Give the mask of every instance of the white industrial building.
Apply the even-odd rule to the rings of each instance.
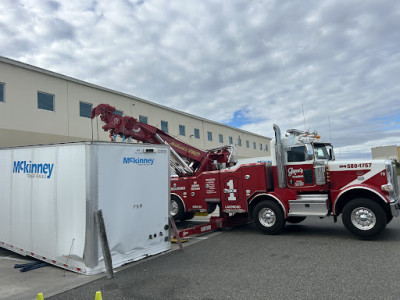
[[[388,146],[380,146],[371,148],[372,156],[373,159],[394,159],[400,162],[399,158],[400,156],[400,148],[396,145],[390,145]]]
[[[209,149],[231,144],[237,148],[239,157],[249,157],[270,156],[269,146],[270,138],[232,127],[173,109],[133,96],[99,86],[0,56],[0,147],[94,140],[106,141],[110,138],[101,128],[104,124],[98,119],[91,121],[90,116],[91,109],[102,103],[114,106],[122,113],[159,128],[182,141],[200,149]]]

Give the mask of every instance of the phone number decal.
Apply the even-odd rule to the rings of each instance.
[[[346,168],[350,169],[361,168],[371,168],[372,164],[373,163],[361,163],[357,164],[348,164],[340,165],[339,168]]]

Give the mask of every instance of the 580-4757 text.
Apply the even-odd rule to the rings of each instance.
[[[351,169],[358,168],[371,168],[372,164],[373,163],[361,163],[357,164],[352,164],[340,165],[339,168],[347,168]]]

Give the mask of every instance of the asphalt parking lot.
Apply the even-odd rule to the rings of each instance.
[[[262,235],[254,225],[249,225],[209,237],[200,242],[185,247],[183,252],[175,251],[141,263],[118,272],[113,280],[102,278],[80,287],[49,298],[54,300],[59,299],[93,299],[96,291],[101,291],[104,299],[342,299],[400,299],[399,267],[400,237],[400,219],[396,218],[388,226],[387,230],[375,241],[367,241],[356,238],[346,231],[341,223],[334,224],[332,218],[322,219],[310,218],[301,224],[287,226],[282,234],[275,236]]]
[[[17,269],[13,268],[15,264],[23,264],[33,262],[33,258],[20,255],[6,249],[0,248],[0,299],[15,300],[36,299],[37,293],[43,293],[46,300],[50,296],[66,291],[98,279],[104,277],[105,273],[89,276],[83,275],[68,271],[52,265],[22,273]],[[181,229],[191,226],[191,224],[198,224],[207,221],[208,217],[196,217],[195,220],[189,223],[178,223],[177,226]],[[153,256],[146,259],[128,264],[114,270],[114,272],[118,272],[134,265],[156,257]],[[213,233],[206,237],[193,238],[187,243],[184,246],[193,244],[218,233]],[[172,251],[177,250],[179,245],[171,244]]]
[[[97,278],[81,275],[51,267],[47,267],[22,274],[19,284],[28,285],[39,278],[43,272],[52,272],[56,269],[55,276],[60,276],[59,286],[53,290],[63,291],[63,281],[78,281],[77,287],[52,296],[44,291],[45,299],[94,299],[96,291],[101,291],[104,299],[339,299],[400,299],[399,269],[400,235],[400,218],[394,218],[380,237],[372,241],[364,241],[353,236],[344,229],[340,219],[335,225],[332,218],[310,218],[298,225],[287,225],[281,235],[271,236],[261,234],[253,224],[207,235],[190,241],[186,244],[183,252],[173,251],[126,266],[117,271],[114,279],[108,280],[102,274]],[[35,299],[37,292],[31,289],[32,296],[20,298],[10,295],[0,299]],[[94,281],[85,283],[85,279]],[[1,284],[1,289],[7,288]]]

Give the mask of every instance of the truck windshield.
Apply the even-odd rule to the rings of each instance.
[[[319,144],[315,143],[314,146],[314,150],[315,156],[317,160],[332,160],[333,158],[333,147],[329,144]],[[332,158],[331,156],[332,154]]]

